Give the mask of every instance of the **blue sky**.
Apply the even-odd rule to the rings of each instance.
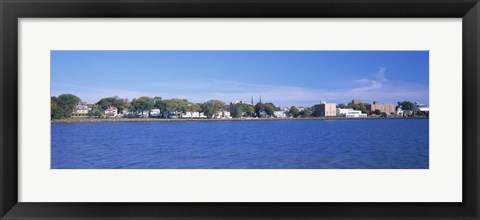
[[[359,99],[365,102],[378,101],[382,103],[393,103],[406,100],[429,104],[429,51],[51,51],[51,95],[56,96],[67,93],[75,94],[85,101],[93,103],[104,97],[117,96],[130,99],[142,96],[169,98],[186,98],[194,102],[202,102],[212,99],[218,99],[227,103],[237,100],[242,100],[249,103],[252,95],[256,103],[261,95],[263,102],[271,102],[280,106],[311,106],[322,101],[341,103],[347,103],[354,99]]]

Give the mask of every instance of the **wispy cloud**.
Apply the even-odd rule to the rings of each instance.
[[[212,99],[218,99],[227,102],[238,100],[249,102],[253,95],[256,102],[261,95],[262,101],[275,103],[282,106],[299,105],[310,106],[324,100],[332,102],[344,103],[353,99],[360,99],[369,102],[374,100],[384,102],[394,102],[406,100],[420,101],[428,104],[428,87],[418,84],[409,82],[389,81],[387,78],[387,68],[380,67],[376,73],[372,74],[372,77],[358,79],[351,82],[347,82],[337,87],[342,88],[353,83],[354,87],[349,89],[324,89],[294,86],[262,84],[238,81],[229,81],[225,80],[211,79],[192,81],[167,81],[151,83],[140,91],[134,91],[126,89],[110,88],[99,88],[81,87],[70,85],[56,85],[56,91],[52,91],[52,95],[59,95],[57,91],[62,91],[62,93],[70,92],[79,95],[84,100],[91,102],[97,102],[100,98],[116,95],[130,99],[142,96],[160,96],[164,98],[186,98],[194,102],[202,102]]]
[[[385,74],[386,68],[380,67],[374,79],[363,78],[363,79],[356,80],[357,83],[362,84],[362,86],[351,90],[353,91],[351,92],[362,92],[376,90],[381,89],[384,85],[384,83],[388,81],[386,78]]]

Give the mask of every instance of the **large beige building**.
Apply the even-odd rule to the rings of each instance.
[[[395,113],[396,112],[395,105],[393,104],[381,104],[376,101],[374,101],[373,104],[368,105],[366,106],[368,111],[370,111],[372,113],[376,110],[378,109],[379,110],[382,112],[385,112],[387,114]]]
[[[320,104],[314,105],[314,108],[315,116],[336,117],[336,103],[328,103],[324,101],[323,100]]]

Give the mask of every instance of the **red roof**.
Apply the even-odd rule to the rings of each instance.
[[[106,109],[109,110],[116,110],[118,109],[114,106],[110,106]]]

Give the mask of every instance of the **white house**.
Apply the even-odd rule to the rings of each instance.
[[[145,118],[148,118],[149,111],[145,110],[145,111],[138,110],[140,111],[137,111],[137,115],[136,113],[137,117]]]
[[[348,118],[363,118],[367,117],[367,114],[363,113],[359,110],[352,110],[354,111],[350,111],[345,114],[345,117]]]
[[[417,102],[415,102],[417,112],[429,112],[429,107],[427,105],[421,104]]]
[[[203,112],[192,112],[188,111],[180,116],[183,118],[206,118],[206,117]]]
[[[283,118],[287,117],[287,115],[285,111],[274,111],[274,116],[277,118]]]
[[[181,117],[184,118],[192,118],[194,114],[194,112],[190,112],[188,111],[184,113],[183,113]]]
[[[163,117],[166,118],[175,118],[182,117],[182,114],[180,112],[174,111],[170,111],[168,112],[163,112]]]
[[[151,109],[150,112],[150,116],[153,117],[159,117],[161,114],[160,109]]]
[[[367,117],[367,114],[363,113],[359,110],[349,109],[343,109],[337,108],[337,115],[342,116],[349,118],[356,118],[363,117]]]
[[[349,112],[352,111],[354,111],[354,109],[345,109],[337,108],[336,111],[337,111],[337,115],[342,116],[343,116]]]
[[[118,113],[118,109],[114,106],[110,106],[104,111],[105,115],[105,116],[110,117],[117,117]]]
[[[269,116],[267,112],[263,110],[259,112],[259,116],[262,117],[268,117]]]
[[[396,111],[396,115],[399,116],[403,117],[404,113],[404,112],[401,106],[399,106]]]
[[[120,115],[123,117],[130,117],[134,116],[132,115],[132,111],[131,113],[128,109],[124,109],[121,111],[121,115],[120,112],[119,115]],[[120,117],[120,116],[116,116],[119,117]]]
[[[229,111],[224,110],[217,112],[214,116],[213,114],[213,118],[232,118]]]

